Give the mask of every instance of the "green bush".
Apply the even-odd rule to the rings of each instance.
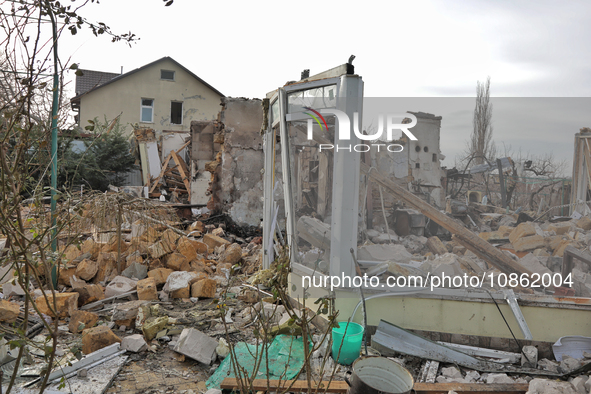
[[[82,153],[80,149],[74,149],[73,141],[77,136],[70,136],[62,139],[60,150],[62,157],[60,161],[60,184],[68,188],[81,184],[92,189],[103,191],[107,189],[109,184],[117,186],[123,182],[125,174],[135,168],[135,160],[131,152],[130,144],[125,135],[125,128],[120,125],[118,120],[111,129],[109,122],[100,123],[95,117],[92,129],[93,138],[83,138],[85,149]]]

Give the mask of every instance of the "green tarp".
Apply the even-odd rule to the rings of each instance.
[[[293,379],[302,367],[304,362],[304,350],[302,337],[296,337],[284,335],[278,335],[268,347],[267,351],[269,371],[269,379]],[[252,375],[257,359],[263,358],[260,364],[257,375],[254,379],[267,379],[267,365],[262,345],[252,345],[242,342],[238,342],[234,347],[235,352],[238,365],[247,370],[249,377]],[[229,354],[222,362],[218,368],[206,383],[208,389],[214,388],[218,388],[225,377],[236,378],[232,364],[232,356]]]

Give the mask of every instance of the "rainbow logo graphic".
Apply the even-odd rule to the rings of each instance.
[[[324,117],[317,111],[309,107],[303,107],[306,109],[314,113],[312,114],[313,113],[304,112],[304,114],[311,116],[318,124],[323,132],[324,130],[322,123],[320,123],[320,120],[321,119],[324,124],[324,125],[328,131],[328,127]]]

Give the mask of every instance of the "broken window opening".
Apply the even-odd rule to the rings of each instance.
[[[154,99],[148,99],[142,98],[141,101],[141,108],[140,121],[144,123],[153,123],[154,103]]]
[[[432,162],[437,162],[437,154],[433,153],[432,158]]]
[[[420,163],[415,163],[415,168],[420,169]]]
[[[171,124],[181,124],[183,123],[182,118],[183,104],[182,102],[178,102],[172,101],[171,104],[171,113],[170,117],[171,121],[170,120]]]
[[[161,80],[174,81],[175,79],[175,71],[169,70],[160,70],[161,72]]]

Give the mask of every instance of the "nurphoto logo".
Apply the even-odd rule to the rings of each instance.
[[[356,137],[363,141],[380,141],[384,131],[384,118],[386,125],[386,142],[394,140],[393,135],[393,130],[400,130],[411,140],[415,141],[418,139],[408,130],[417,124],[417,120],[414,114],[407,113],[401,114],[390,114],[383,116],[379,114],[377,131],[373,134],[364,134],[360,131],[359,122],[359,114],[355,111],[353,122],[353,131]],[[307,140],[313,140],[313,123],[316,122],[322,131],[329,129],[324,115],[334,115],[338,122],[339,128],[338,140],[351,141],[351,123],[349,117],[345,112],[334,109],[321,109],[318,111],[309,107],[304,107],[308,112],[303,113],[311,117],[307,123]],[[325,150],[336,149],[337,152],[343,150],[359,152],[367,152],[373,148],[377,149],[377,151],[384,147],[390,152],[402,152],[405,146],[398,144],[375,143],[368,144],[343,145],[335,144],[319,144],[320,151]],[[411,122],[402,123],[409,119]]]

